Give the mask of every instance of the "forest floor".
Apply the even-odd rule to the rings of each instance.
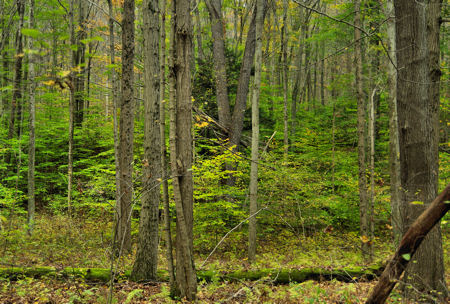
[[[42,215],[37,218],[35,233],[31,236],[27,235],[24,228],[23,217],[19,216],[3,224],[2,238],[0,240],[0,267],[19,266],[23,267],[52,266],[58,269],[69,266],[76,267],[109,268],[111,264],[110,256],[111,223],[106,220],[88,218],[70,219],[63,215],[56,216]],[[222,272],[255,269],[297,269],[307,267],[321,267],[325,269],[365,266],[359,253],[359,240],[356,233],[348,232],[334,231],[330,233],[319,232],[309,236],[293,237],[292,234],[278,233],[260,240],[257,262],[250,266],[245,257],[246,242],[239,241],[230,236],[208,260],[202,269],[212,269]],[[364,303],[370,289],[377,281],[341,282],[336,280],[315,282],[311,280],[300,283],[277,285],[269,278],[263,278],[257,281],[226,281],[214,280],[210,282],[200,281],[198,289],[198,303]],[[106,303],[109,292],[108,283],[93,283],[78,279],[41,277],[37,278],[25,277],[17,279],[0,278],[0,303]],[[169,296],[169,288],[166,282],[147,284],[140,284],[127,281],[117,281],[113,287],[113,303],[176,303]],[[375,239],[373,265],[387,260],[394,250],[386,230],[378,234],[384,234]],[[130,270],[133,260],[133,254],[122,257],[115,265],[118,271]],[[444,232],[444,253],[446,269],[450,269],[450,249],[449,234]],[[196,264],[198,270],[210,252],[196,252]],[[395,289],[387,303],[405,303]],[[166,265],[163,249],[161,249],[160,269],[164,269]],[[447,282],[450,282],[450,274],[447,270]]]

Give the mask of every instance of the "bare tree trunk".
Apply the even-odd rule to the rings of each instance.
[[[75,101],[74,72],[72,72],[70,78],[70,83],[69,88],[70,92],[69,99],[69,123],[68,154],[68,186],[67,201],[68,213],[70,217],[72,214],[72,190],[73,168],[73,157],[74,135],[74,121]],[[68,15],[69,20],[70,40],[71,45],[75,45],[75,36],[74,13],[74,0],[70,0],[69,17]],[[73,68],[76,64],[76,55],[74,49],[71,52],[71,63],[70,67]]]
[[[283,0],[283,24],[281,30],[281,39],[282,47],[281,45],[283,60],[283,97],[284,105],[283,109],[284,115],[284,157],[287,161],[288,147],[289,143],[288,132],[288,72],[287,51],[288,43],[287,32],[286,27],[287,29],[287,13],[288,5],[287,0]]]
[[[232,119],[230,139],[230,144],[235,147],[236,150],[239,145],[242,133],[244,116],[246,108],[251,73],[251,69],[254,60],[255,46],[255,28],[256,22],[255,17],[259,8],[260,7],[255,7],[253,13],[252,19],[248,30],[245,48],[241,66],[236,97],[235,105],[233,110]],[[265,2],[264,4],[263,11],[265,10]]]
[[[438,170],[439,88],[441,72],[439,62],[439,33],[441,1],[435,0],[414,3],[404,0],[394,1],[396,20],[397,76],[397,96],[399,135],[400,159],[400,183],[402,191],[400,191],[403,231],[407,230],[413,222],[431,202],[436,196],[438,188]],[[416,300],[428,294],[444,299],[447,294],[444,272],[442,241],[440,225],[436,225],[426,237],[406,269],[405,281],[407,285],[411,284],[413,288],[404,288],[405,297]]]
[[[120,247],[125,251],[131,252],[131,211],[133,195],[133,182],[132,178],[133,168],[133,153],[134,119],[134,75],[133,71],[134,63],[134,36],[135,6],[134,0],[125,0],[123,4],[122,37],[122,77],[121,88],[122,96],[120,118],[120,172],[121,176],[120,181],[120,214],[118,230],[118,239]]]
[[[192,30],[189,0],[175,0],[173,10],[173,29],[175,46],[173,56],[175,57],[171,71],[176,88],[176,97],[171,104],[171,120],[170,132],[171,164],[176,211],[177,217],[176,252],[177,256],[176,271],[177,292],[180,297],[193,301],[196,297],[197,285],[193,254],[193,188],[192,165],[192,136],[191,132],[192,120],[190,57],[192,48]]]
[[[224,27],[221,6],[221,0],[207,0],[205,2],[210,16],[213,41],[213,52],[215,76],[215,82],[217,102],[218,109],[219,123],[223,125],[225,128],[229,129],[231,122],[230,106],[229,103],[227,87],[226,62],[225,55],[225,46]]]
[[[75,109],[74,118],[76,127],[80,127],[82,124],[84,116],[85,92],[84,70],[85,60],[86,44],[81,42],[83,40],[87,38],[86,25],[85,0],[78,0],[78,7],[79,11],[78,18],[78,29],[76,32],[75,45],[76,43],[75,58],[75,65],[74,63],[75,74],[73,78],[73,82],[75,89]]]
[[[390,173],[391,203],[391,220],[394,236],[394,243],[395,245],[399,244],[402,234],[403,225],[401,221],[402,219],[400,212],[400,160],[398,126],[398,118],[396,92],[397,88],[397,73],[395,64],[397,64],[396,55],[394,2],[393,0],[387,0],[386,5],[386,14],[389,18],[387,22],[387,31],[389,55],[392,61],[388,63],[388,73],[389,95],[388,99],[389,107],[389,145],[390,149],[389,153]]]
[[[135,262],[134,263],[131,278],[136,281],[157,280],[158,250],[158,232],[160,183],[161,179],[161,147],[160,116],[160,65],[159,42],[160,37],[159,10],[158,0],[144,0],[143,5],[143,23],[142,30],[143,34],[144,62],[144,149],[143,172],[143,189],[140,219],[138,245]]]
[[[367,261],[369,261],[371,256],[371,249],[370,222],[368,209],[368,202],[365,154],[365,109],[362,76],[362,70],[363,66],[362,62],[361,37],[361,31],[355,27],[355,41],[358,41],[355,45],[355,80],[357,103],[357,116],[358,124],[357,128],[358,132],[358,153],[359,175],[358,179],[360,203],[360,222],[361,246],[363,258]],[[360,7],[361,5],[360,0],[355,0],[354,8],[355,10],[355,16],[354,25],[360,28],[362,23],[361,20]]]
[[[161,18],[160,43],[161,47],[160,58],[160,130],[160,138],[161,142],[160,146],[161,150],[160,152],[161,158],[161,173],[163,193],[164,215],[164,228],[166,247],[166,254],[169,277],[169,284],[172,291],[175,287],[175,274],[174,267],[172,243],[171,224],[170,213],[169,196],[167,176],[167,165],[166,160],[167,156],[166,137],[165,130],[166,112],[165,86],[166,49],[166,32],[165,28],[166,22],[166,0],[161,0]],[[171,41],[171,46],[173,49],[173,45]]]
[[[303,20],[305,17],[305,13],[303,8],[299,8],[300,19],[302,23],[301,28],[301,32],[299,36],[300,42],[298,54],[298,62],[297,69],[296,78],[294,86],[292,93],[291,110],[291,131],[290,129],[291,136],[295,135],[295,131],[297,122],[297,104],[300,103],[299,96],[301,99],[301,90],[303,82],[304,65],[303,64],[304,50],[305,40],[308,28],[307,27],[307,20]],[[307,59],[305,57],[305,66]]]
[[[10,106],[10,115],[8,135],[8,141],[10,144],[14,136],[15,130],[16,117],[18,114],[18,106],[20,102],[22,95],[23,59],[24,56],[23,51],[23,39],[22,32],[24,21],[25,4],[25,0],[17,0],[17,9],[19,17],[19,24],[16,33],[16,52],[14,68],[14,72],[13,93],[12,100]],[[5,161],[7,164],[11,164],[11,156],[12,152],[11,150],[7,153]]]
[[[375,107],[375,100],[377,93],[377,88],[375,88],[372,93],[370,97],[369,104],[369,128],[368,132],[370,152],[369,162],[370,176],[370,193],[368,202],[367,207],[367,211],[369,219],[369,239],[372,240],[374,239],[374,217],[375,195],[375,133],[376,124]],[[373,258],[373,250],[369,250],[369,259],[372,260]]]
[[[28,193],[28,204],[27,231],[29,235],[33,234],[35,213],[35,120],[36,107],[35,100],[35,91],[36,87],[35,76],[35,57],[34,52],[31,52],[29,56],[29,78],[30,82],[29,91],[29,137],[28,160],[28,183],[27,187]],[[29,23],[29,28],[33,29],[35,26],[34,14],[35,0],[30,0]],[[33,50],[33,38],[30,37],[28,46],[29,50]]]
[[[196,31],[197,47],[198,60],[203,63],[204,59],[203,47],[202,38],[202,29],[199,11],[198,6],[199,3],[196,4],[195,13]],[[198,0],[196,1],[200,2],[200,0]]]
[[[256,216],[252,216],[257,213],[258,209],[257,199],[258,181],[259,142],[259,102],[261,81],[262,61],[262,34],[264,23],[264,10],[260,9],[256,9],[256,23],[255,38],[256,42],[255,49],[255,72],[252,99],[252,142],[250,184],[250,214],[251,218],[249,220],[249,262],[251,263],[255,261],[256,255],[256,241],[257,223]],[[263,8],[266,0],[257,0],[256,3],[258,8]]]
[[[116,225],[117,225],[121,216],[120,211],[120,197],[121,193],[120,188],[120,167],[119,144],[117,111],[119,100],[118,96],[119,88],[117,79],[117,75],[115,67],[115,44],[114,29],[113,8],[112,1],[108,0],[108,12],[110,17],[108,21],[109,25],[109,52],[111,67],[112,98],[113,108],[113,130],[114,142],[115,176],[116,193],[115,198],[116,198],[115,209],[115,221]],[[117,237],[117,232],[114,228],[115,234],[115,244],[119,243]]]

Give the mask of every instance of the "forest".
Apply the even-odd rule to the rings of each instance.
[[[450,278],[450,142],[449,37],[450,4],[439,0],[0,0],[0,303],[449,303],[447,283]]]

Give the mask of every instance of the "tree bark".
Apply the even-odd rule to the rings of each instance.
[[[122,75],[121,90],[122,94],[120,118],[120,172],[121,176],[120,181],[120,189],[121,193],[120,198],[120,215],[118,229],[118,235],[119,247],[127,252],[131,252],[131,211],[133,195],[133,182],[132,178],[133,168],[133,153],[134,119],[134,78],[133,68],[134,66],[134,33],[135,5],[134,0],[124,0],[123,5],[122,36]]]
[[[363,258],[367,261],[371,259],[371,245],[372,241],[370,231],[370,221],[368,207],[368,200],[365,155],[365,151],[366,147],[365,142],[365,107],[363,87],[362,76],[362,71],[363,65],[362,61],[361,38],[361,31],[355,27],[354,33],[356,42],[355,47],[355,81],[357,104],[358,155],[359,173],[358,178],[360,205],[360,222],[361,246]],[[362,23],[360,11],[361,3],[359,0],[355,0],[354,6],[355,12],[355,16],[354,25],[360,28]]]
[[[407,230],[413,222],[431,202],[436,196],[438,188],[438,166],[439,86],[441,73],[439,63],[439,32],[441,1],[435,0],[414,3],[404,0],[394,1],[396,20],[396,40],[398,69],[397,78],[397,94],[400,158],[400,184],[402,191],[400,191],[403,231]],[[405,298],[417,299],[430,293],[434,290],[439,298],[445,298],[447,293],[444,273],[442,240],[440,226],[436,225],[423,241],[423,245],[416,252],[413,260],[406,269],[405,281],[407,285],[411,284],[413,288],[404,288]]]
[[[288,45],[287,30],[287,13],[288,5],[287,0],[283,0],[283,24],[281,30],[281,35],[283,66],[283,102],[284,106],[283,108],[284,134],[284,138],[283,142],[284,146],[283,148],[285,161],[287,158],[289,146],[288,129],[288,73],[287,50]]]
[[[256,22],[255,18],[259,7],[255,7],[253,13],[252,19],[248,30],[245,48],[239,78],[235,104],[233,111],[231,128],[230,139],[230,145],[235,147],[234,150],[236,150],[239,144],[242,133],[244,118],[247,102],[251,72],[251,68],[253,64],[255,53],[255,32]],[[266,9],[266,3],[265,1],[262,7],[264,13]]]
[[[201,62],[205,61],[204,60],[203,45],[202,40],[202,29],[199,11],[198,7],[198,3],[196,6],[195,13],[196,30],[197,48],[198,60]],[[200,0],[197,1],[200,2]]]
[[[255,68],[255,72],[252,99],[252,142],[251,157],[250,188],[249,192],[250,200],[250,215],[257,213],[258,207],[257,201],[258,179],[259,144],[259,102],[261,81],[262,61],[262,34],[264,23],[264,9],[258,9],[264,7],[265,0],[257,0],[256,4],[258,8],[256,11],[255,26],[255,60],[254,64]],[[256,241],[257,223],[256,216],[252,216],[249,221],[249,262],[254,263],[256,256]]]
[[[28,160],[28,183],[27,187],[28,193],[28,202],[27,231],[30,236],[33,232],[34,228],[35,206],[35,120],[36,122],[35,116],[36,112],[35,95],[36,84],[35,79],[35,55],[33,51],[29,54],[29,78],[30,82],[29,91],[29,137]],[[29,27],[33,30],[35,27],[34,11],[35,5],[35,0],[30,0],[29,17]],[[33,38],[29,36],[29,50],[33,50]]]
[[[192,120],[191,82],[190,65],[190,59],[192,47],[192,30],[189,0],[175,0],[173,10],[173,42],[175,42],[173,63],[171,71],[176,92],[176,96],[171,102],[171,124],[170,129],[171,165],[173,180],[173,185],[177,219],[176,250],[177,259],[176,270],[177,293],[181,298],[185,297],[189,300],[194,300],[196,296],[197,286],[193,254],[193,188],[192,165],[192,136],[191,132]]]
[[[160,42],[161,46],[160,59],[160,131],[160,138],[161,142],[160,146],[161,150],[160,152],[161,162],[161,173],[163,193],[164,215],[164,230],[166,246],[166,254],[169,277],[169,284],[172,291],[175,287],[175,275],[173,258],[172,239],[171,226],[170,209],[169,194],[167,176],[167,165],[166,161],[167,155],[165,124],[166,118],[165,84],[166,52],[166,32],[165,28],[166,24],[166,0],[161,0],[161,19]]]
[[[394,287],[407,266],[408,266],[415,256],[417,250],[423,248],[425,243],[421,246],[422,242],[427,238],[427,234],[438,224],[440,220],[450,209],[450,204],[445,202],[450,200],[450,183],[444,190],[413,223],[404,235],[396,252],[383,272],[377,284],[372,291],[366,303],[369,304],[381,304],[385,302]],[[440,297],[445,297],[445,294]]]
[[[227,87],[226,63],[225,52],[225,47],[224,26],[221,5],[222,7],[221,0],[209,0],[205,1],[210,17],[213,42],[213,52],[215,76],[215,85],[219,120],[220,124],[229,129],[231,122],[231,115]]]
[[[72,71],[69,81],[70,85],[68,86],[70,91],[69,96],[69,115],[68,146],[68,186],[67,201],[68,213],[70,217],[72,213],[72,190],[73,168],[73,158],[74,136],[74,122],[75,100],[75,96],[74,77]],[[68,12],[70,36],[70,42],[71,46],[75,46],[75,36],[74,13],[74,0],[71,0],[69,6],[70,4],[69,12]],[[70,68],[72,69],[76,64],[76,55],[74,49],[71,52]]]
[[[116,199],[115,206],[115,215],[114,213],[116,228],[120,218],[120,197],[121,193],[120,188],[120,169],[119,142],[118,127],[117,110],[119,102],[118,94],[119,90],[115,65],[115,48],[114,25],[114,21],[113,16],[114,12],[112,2],[111,0],[107,0],[108,2],[108,9],[109,17],[108,21],[109,31],[109,49],[110,63],[112,67],[111,70],[112,95],[113,111],[113,126],[114,148],[115,172],[115,183],[116,187],[115,198]],[[114,231],[115,242],[117,245],[117,227]]]
[[[158,0],[144,0],[143,5],[143,23],[142,30],[143,34],[144,62],[144,148],[143,171],[143,190],[141,206],[139,231],[138,246],[135,260],[131,276],[133,280],[138,281],[157,280],[158,250],[158,234],[159,204],[161,173],[161,144],[160,119],[160,69],[159,38],[160,40],[159,7]]]
[[[397,61],[396,57],[395,28],[394,0],[387,0],[386,5],[386,10],[385,15],[388,16],[387,26],[388,48],[390,59],[393,61],[388,63],[388,76],[389,94],[388,98],[389,110],[389,149],[390,180],[391,202],[391,221],[393,229],[394,239],[394,243],[396,246],[400,242],[402,234],[402,227],[400,207],[400,159],[398,125],[398,117],[396,93],[397,87],[397,74],[396,67]]]
[[[14,136],[16,119],[18,115],[18,106],[22,97],[23,58],[24,58],[23,47],[23,37],[22,32],[24,21],[25,4],[25,0],[17,0],[17,9],[19,17],[19,22],[18,27],[16,33],[16,52],[14,68],[14,73],[13,92],[12,99],[10,105],[10,114],[8,136],[7,138],[9,143],[11,143]],[[6,155],[5,162],[11,165],[11,159],[12,151],[13,147],[11,145],[11,149]]]

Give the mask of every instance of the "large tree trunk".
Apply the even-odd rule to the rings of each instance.
[[[439,63],[439,25],[441,4],[439,0],[412,3],[406,0],[394,1],[396,20],[396,40],[398,69],[397,78],[397,93],[400,159],[400,197],[402,216],[403,231],[407,230],[413,222],[431,202],[438,192],[438,160],[439,86],[441,73]],[[447,294],[444,274],[442,240],[440,226],[436,225],[427,236],[406,269],[405,281],[406,285],[405,292],[406,297],[415,299],[428,294],[433,290],[442,293],[437,297],[442,298]],[[413,288],[407,288],[410,283]]]
[[[36,84],[35,79],[35,56],[33,52],[29,56],[29,78],[30,82],[29,91],[29,137],[28,160],[28,183],[27,187],[28,193],[28,211],[27,224],[28,226],[27,231],[30,236],[34,228],[35,206],[35,120],[36,122],[35,116],[36,112],[35,95]],[[34,13],[35,4],[35,0],[30,0],[29,22],[29,26],[32,30],[35,26]],[[29,36],[29,43],[28,48],[33,51],[33,38]]]
[[[257,213],[258,207],[257,201],[258,179],[259,144],[259,102],[261,81],[262,61],[262,34],[264,23],[264,10],[257,8],[256,13],[255,38],[256,42],[255,49],[255,60],[254,64],[255,68],[255,72],[252,99],[252,139],[251,160],[250,187],[249,191],[250,201],[250,215]],[[256,239],[257,223],[256,216],[252,216],[249,221],[249,262],[254,262],[256,255]],[[265,0],[257,0],[256,3],[258,8],[263,8]]]
[[[134,35],[135,5],[134,0],[125,0],[123,4],[122,37],[122,75],[121,90],[122,94],[120,118],[120,172],[121,176],[120,181],[120,189],[121,193],[120,198],[120,215],[118,229],[118,237],[119,247],[128,252],[131,252],[131,214],[133,194],[133,182],[132,178],[133,168],[133,153],[134,119],[134,91],[133,87],[134,83],[133,75],[134,59]]]
[[[173,178],[173,185],[177,219],[176,248],[176,255],[177,259],[176,270],[177,294],[182,298],[186,297],[189,301],[196,298],[197,285],[193,254],[193,211],[192,140],[191,128],[192,124],[192,112],[190,59],[192,48],[192,30],[189,0],[176,0],[174,4],[173,19],[173,29],[175,46],[173,55],[175,59],[171,68],[171,72],[174,79],[176,90],[176,97],[171,102],[170,146],[171,150],[171,166]]]
[[[131,276],[133,280],[140,281],[157,280],[158,248],[158,229],[159,201],[161,174],[161,153],[160,110],[160,101],[159,97],[160,91],[160,69],[159,46],[160,33],[159,32],[159,7],[158,0],[145,0],[143,3],[143,24],[142,29],[143,33],[144,63],[144,149],[143,172],[143,189],[140,219],[138,246],[135,260]]]
[[[366,147],[365,142],[365,107],[363,87],[362,76],[362,71],[363,65],[362,60],[361,39],[361,31],[355,27],[354,33],[356,42],[355,47],[355,80],[357,104],[357,114],[358,146],[358,153],[359,175],[358,180],[360,204],[360,228],[362,252],[363,257],[367,262],[371,257],[371,245],[370,220],[368,204],[368,200],[365,155],[365,151]],[[357,27],[361,27],[360,1],[356,0],[354,5],[355,9],[355,18],[354,22]]]
[[[423,248],[425,244],[421,246],[422,242],[426,239],[427,235],[447,212],[450,208],[450,204],[445,202],[450,200],[450,183],[444,190],[413,223],[403,237],[397,250],[393,257],[388,264],[381,276],[377,284],[372,291],[366,303],[369,304],[381,304],[385,302],[394,287],[407,266],[411,260],[415,261],[415,254],[417,250]],[[445,297],[445,293],[440,295],[441,300]]]
[[[221,0],[207,0],[205,2],[210,16],[213,41],[213,52],[215,76],[215,82],[218,111],[219,123],[229,129],[231,122],[230,106],[228,97],[226,68],[225,47],[224,26],[221,7]]]

